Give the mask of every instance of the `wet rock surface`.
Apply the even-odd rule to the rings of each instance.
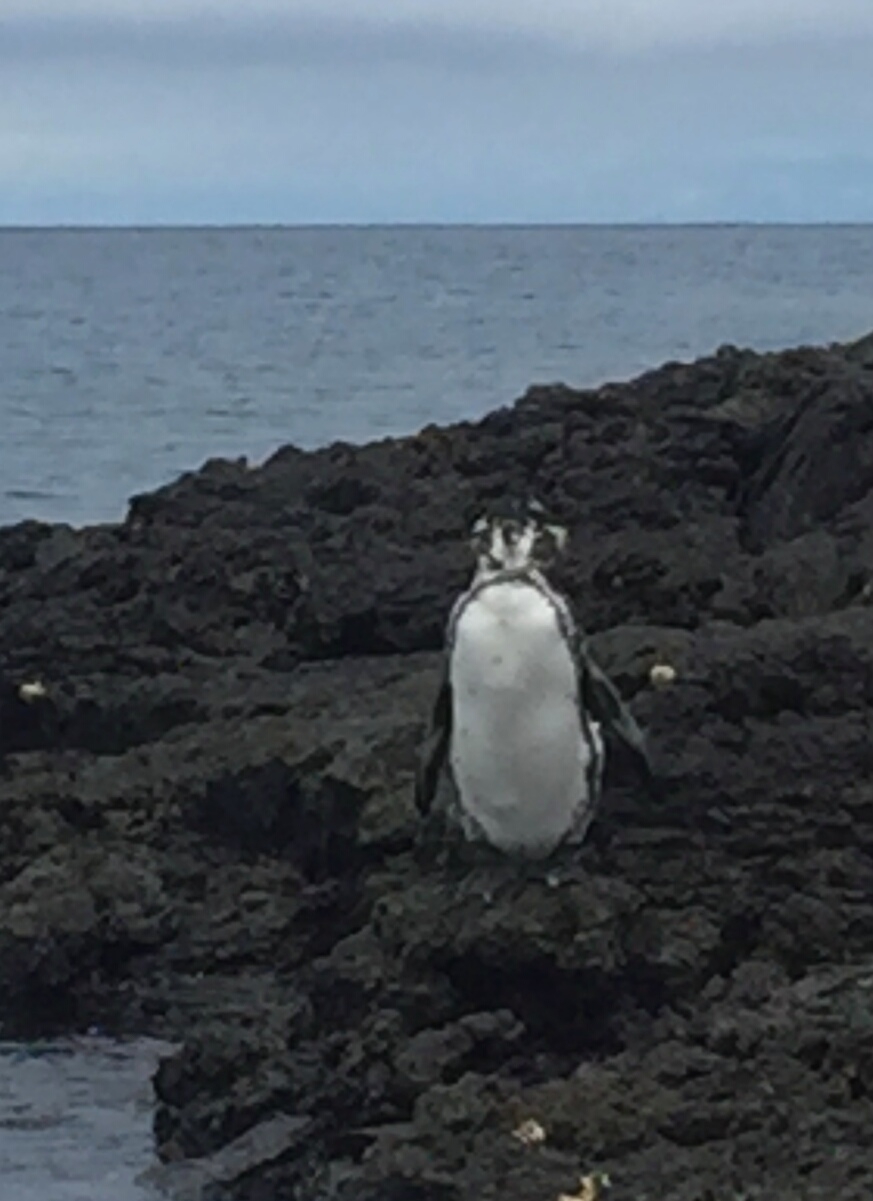
[[[359,448],[283,449],[260,468],[219,461],[133,503],[124,524],[79,530],[29,523],[0,530],[0,1020],[5,1037],[91,1027],[167,1036],[183,1044],[157,1071],[155,1133],[171,1182],[205,1200],[553,1201],[591,1171],[608,1171],[615,1201],[860,1198],[873,1196],[873,373],[867,339],[857,345],[759,355],[734,349],[591,392],[544,386],[482,421]],[[469,576],[465,532],[480,503],[506,490],[533,488],[574,530],[561,578],[598,654],[649,731],[666,796],[656,807],[614,763],[580,874],[558,888],[424,855],[411,800],[412,763],[437,677],[441,631],[453,595]],[[653,688],[648,671],[658,661],[677,668],[673,685]]]

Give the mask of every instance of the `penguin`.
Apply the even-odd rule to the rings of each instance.
[[[659,795],[643,733],[606,673],[592,660],[578,629],[567,598],[550,584],[545,572],[566,549],[567,528],[550,519],[540,502],[528,498],[498,505],[476,520],[470,538],[477,562],[470,586],[456,600],[448,617],[442,670],[428,730],[420,750],[415,776],[415,803],[423,820],[441,806],[469,843],[485,843],[507,856],[521,856],[529,862],[547,860],[561,845],[581,846],[600,802],[605,764],[605,732],[623,741],[650,792]],[[439,806],[438,797],[447,791],[453,794]]]

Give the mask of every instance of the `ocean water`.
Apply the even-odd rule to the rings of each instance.
[[[0,1043],[0,1198],[4,1201],[161,1201],[162,1196],[137,1179],[155,1163],[152,1136],[152,1098],[150,1078],[167,1046],[147,1040],[119,1043],[97,1037],[24,1045]]]
[[[0,230],[0,525],[31,517],[79,524],[122,519],[129,496],[167,482],[212,456],[245,456],[257,463],[287,441],[309,448],[338,439],[361,441],[479,415],[517,398],[533,381],[585,385],[625,378],[672,358],[690,359],[727,341],[763,349],[857,337],[873,327],[873,227],[695,227],[295,228],[172,230]]]

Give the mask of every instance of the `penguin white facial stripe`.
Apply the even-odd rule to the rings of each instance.
[[[566,547],[568,537],[568,533],[565,527],[553,524],[550,524],[545,527],[554,540],[558,551],[563,552]]]

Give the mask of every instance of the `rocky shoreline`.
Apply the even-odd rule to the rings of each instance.
[[[167,1183],[180,1197],[312,1201],[555,1201],[591,1172],[609,1173],[613,1201],[831,1200],[873,1197],[873,336],[853,344],[762,355],[727,347],[693,364],[669,364],[632,382],[588,391],[542,386],[484,420],[359,447],[280,451],[261,467],[218,461],[132,503],[124,523],[78,530],[29,522],[0,530],[0,1029],[4,1038],[99,1027],[167,1037],[182,1045],[157,1071],[155,1131]],[[574,530],[563,578],[596,651],[649,731],[668,794],[657,810],[616,767],[586,853],[589,878],[557,890],[522,882],[487,905],[466,877],[421,864],[411,797],[412,758],[428,711],[447,606],[469,571],[464,532],[483,498],[531,485]],[[677,667],[672,687],[653,689],[647,672],[657,660]]]

